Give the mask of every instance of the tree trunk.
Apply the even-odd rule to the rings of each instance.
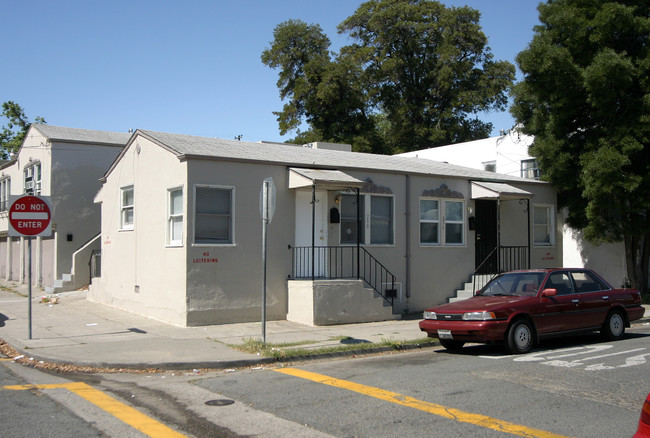
[[[625,244],[625,250],[627,275],[632,287],[638,290],[643,294],[646,294],[648,290],[648,277],[650,258],[650,233],[642,236],[625,236],[624,240]]]

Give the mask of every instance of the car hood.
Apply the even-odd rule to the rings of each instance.
[[[428,309],[426,309],[438,313],[460,313],[478,311],[486,311],[493,310],[504,307],[508,307],[529,300],[534,297],[526,296],[475,296],[468,299],[451,303],[445,304]]]

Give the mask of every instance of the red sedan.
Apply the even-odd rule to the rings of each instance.
[[[594,272],[587,269],[572,269],[560,268],[517,271],[500,274],[492,280],[472,298],[427,309],[419,326],[430,337],[437,337],[445,348],[452,350],[460,348],[467,342],[489,343],[503,341],[511,353],[518,354],[529,352],[535,343],[544,338],[598,331],[608,340],[617,340],[622,338],[631,321],[642,318],[644,313],[639,292],[633,289],[615,289]]]

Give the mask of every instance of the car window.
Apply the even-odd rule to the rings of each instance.
[[[558,295],[565,295],[574,293],[573,286],[571,279],[569,276],[568,272],[552,272],[549,276],[545,285],[545,289],[550,289],[548,288],[556,289]]]
[[[490,281],[479,293],[479,295],[509,295],[532,296],[536,295],[540,285],[544,277],[544,273],[540,272],[519,272],[517,273],[509,273],[503,274]]]
[[[541,282],[545,274],[536,272],[537,273],[525,273],[519,274],[514,290],[517,295],[528,296],[533,296],[537,294]]]
[[[606,284],[599,278],[592,273],[587,271],[579,271],[577,272],[573,272],[571,273],[578,293],[582,293],[607,290],[611,288]]]

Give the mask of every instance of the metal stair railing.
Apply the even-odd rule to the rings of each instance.
[[[492,278],[501,273],[514,270],[529,269],[528,256],[529,248],[526,246],[497,246],[491,251],[479,265],[472,274],[474,294],[485,286]],[[483,274],[479,274],[496,251],[498,250],[499,254],[498,265],[496,271]]]
[[[387,268],[363,247],[349,246],[319,246],[315,247],[307,246],[296,247],[289,245],[288,248],[291,252],[292,262],[292,272],[290,278],[295,279],[361,279],[371,288],[386,302],[392,306],[397,294],[395,286],[396,278]]]

